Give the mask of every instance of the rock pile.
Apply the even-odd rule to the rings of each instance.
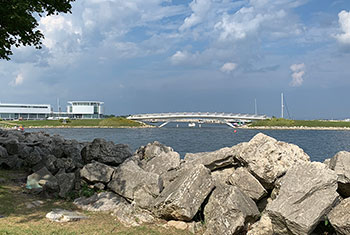
[[[51,136],[44,133],[28,133],[0,130],[0,167],[8,169],[27,168],[30,172],[26,183],[27,188],[49,195],[56,195],[65,198],[75,195],[83,195],[82,191],[86,188],[100,192],[88,197],[80,197],[73,202],[83,210],[96,211],[110,211],[126,226],[135,226],[145,223],[154,223],[159,219],[168,220],[167,226],[189,229],[193,232],[200,230],[207,234],[310,234],[323,229],[333,229],[339,234],[349,234],[350,228],[349,206],[350,186],[350,152],[341,152],[324,163],[311,162],[307,154],[296,145],[281,142],[263,134],[258,134],[248,142],[206,153],[188,153],[183,159],[171,148],[156,142],[140,147],[133,155],[126,145],[116,144],[100,139],[96,139],[90,143],[82,143],[72,140],[66,140],[57,135]]]

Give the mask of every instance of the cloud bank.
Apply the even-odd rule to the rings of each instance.
[[[303,63],[299,64],[294,64],[290,66],[290,70],[292,71],[292,76],[291,74],[292,80],[289,86],[297,87],[301,86],[303,84],[304,80],[303,75],[304,77],[305,71],[305,64]]]

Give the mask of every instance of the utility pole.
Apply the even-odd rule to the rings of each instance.
[[[284,118],[284,102],[283,97],[284,99],[283,94],[284,93],[281,93],[281,118]]]

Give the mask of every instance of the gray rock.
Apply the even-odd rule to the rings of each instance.
[[[350,215],[349,210],[350,212],[350,198],[346,198],[339,204],[334,208],[332,210],[328,215],[328,218],[330,222],[334,228],[336,230],[337,234],[346,235],[350,234]]]
[[[335,172],[327,168],[323,163],[313,162],[311,163],[297,164],[289,169],[286,174],[281,180],[280,185],[281,185],[276,199],[267,204],[266,210],[272,222],[275,234],[310,234],[317,225],[319,221],[323,219],[339,199],[339,195],[336,191],[337,187],[337,176]]]
[[[146,171],[154,173],[161,175],[180,166],[180,155],[171,148],[161,144],[156,141],[145,146],[143,146],[137,150],[137,154],[141,162],[141,167]]]
[[[47,169],[46,166],[38,171],[32,174],[27,177],[27,188],[31,189],[32,188],[36,188],[41,187],[48,190],[57,191],[58,189],[58,183],[57,178],[50,173]]]
[[[90,182],[96,183],[99,182],[108,183],[111,179],[112,175],[114,171],[114,168],[109,166],[102,163],[97,162],[93,162],[84,166],[83,169],[80,170],[80,173],[81,177],[89,181]]]
[[[218,186],[213,192],[210,196],[209,200],[207,204],[204,209],[204,214],[206,226],[207,228],[204,234],[210,235],[213,234],[221,234],[225,235],[234,234],[240,234],[244,232],[247,228],[250,223],[254,223],[259,217],[260,214],[257,207],[252,199],[242,192],[238,187],[234,186],[227,185],[225,186]]]
[[[139,189],[143,187],[147,192],[150,196],[155,197],[159,195],[163,188],[162,179],[157,174],[153,173],[147,172],[142,169],[133,161],[127,161],[121,165],[116,168],[111,180],[107,186],[113,191],[122,196],[133,201],[134,197],[134,192]]]
[[[0,158],[7,158],[8,157],[8,153],[6,149],[4,147],[0,146]]]
[[[251,198],[256,201],[260,200],[262,198],[267,195],[267,191],[265,189],[255,177],[249,173],[249,171],[245,168],[242,167],[237,169],[234,172],[228,179],[229,184],[239,187],[241,190]]]
[[[111,192],[100,192],[102,193],[95,194],[92,196],[88,198],[82,197],[74,200],[74,204],[79,208],[83,210],[92,211],[113,211],[118,208],[118,204],[123,203],[127,204],[127,201],[122,197],[118,195]]]
[[[54,174],[57,173],[58,169],[56,166],[56,162],[57,158],[53,155],[50,155],[46,156],[44,163],[45,167],[52,173]]]
[[[93,160],[109,165],[113,166],[117,166],[124,162],[127,158],[131,157],[131,151],[127,145],[119,144],[114,144],[112,141],[108,142],[106,140],[97,138],[93,140],[93,142],[87,145],[82,149],[81,153],[83,160],[85,164],[91,163],[92,159]]]
[[[121,223],[125,226],[127,227],[134,226],[139,226],[144,223],[150,223],[154,222],[154,218],[149,212],[145,211],[136,210],[131,204],[121,203],[119,203],[117,208],[113,211],[112,215],[116,216]]]
[[[59,187],[59,196],[63,198],[66,198],[68,193],[72,191],[74,189],[75,183],[75,174],[73,173],[60,173],[55,176],[57,179]]]
[[[273,227],[271,221],[271,219],[265,214],[263,214],[260,219],[260,220],[253,224],[247,233],[247,235],[274,235]]]
[[[28,155],[25,159],[25,162],[27,166],[32,167],[37,164],[41,162],[42,161],[42,157],[40,153],[37,148],[35,148],[30,152],[29,157]]]
[[[46,214],[46,219],[47,217],[50,221],[57,222],[67,222],[78,221],[83,219],[87,219],[88,217],[78,212],[70,211],[62,209],[53,209],[52,211]]]
[[[0,168],[9,169],[17,169],[21,168],[23,164],[23,160],[20,159],[16,156],[18,155],[9,155],[11,156],[4,157],[0,157]]]
[[[194,217],[201,205],[214,187],[214,183],[210,174],[210,170],[204,166],[205,165],[200,164],[184,172],[167,187],[165,188],[155,201],[154,211],[157,216],[167,219],[171,219],[189,221]]]
[[[329,168],[335,171],[338,176],[338,191],[342,197],[349,197],[350,195],[350,152],[342,151],[337,153],[334,157],[330,159],[328,164]]]
[[[285,174],[291,166],[297,163],[306,163],[310,161],[308,155],[300,148],[296,145],[278,141],[275,139],[260,133],[255,136],[247,143],[243,143],[236,146],[239,152],[235,157],[235,160],[241,163],[241,165],[246,166],[250,172],[255,176],[266,189],[272,189],[274,185],[275,180]]]
[[[225,169],[220,169],[212,172],[211,174],[216,186],[223,184],[227,184],[228,182],[229,177],[234,173],[235,169],[233,168],[223,168]]]
[[[4,146],[9,154],[12,155],[18,154],[19,152],[19,142],[17,138],[12,138],[14,139],[7,139],[9,140],[5,141]]]
[[[56,167],[56,168],[60,169],[64,169],[67,172],[75,172],[73,171],[77,168],[76,163],[74,160],[75,159],[69,158],[60,158],[58,159],[57,159],[55,163]]]
[[[230,148],[226,147],[213,152],[193,153],[188,153],[186,154],[184,159],[186,163],[195,164],[193,165],[202,164],[208,168],[212,171],[218,169],[230,166],[236,165],[234,160],[234,156],[236,155],[237,146],[234,146]]]

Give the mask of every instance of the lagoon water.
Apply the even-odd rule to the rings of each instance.
[[[202,152],[213,151],[225,147],[230,147],[239,143],[248,141],[256,134],[260,132],[282,141],[295,144],[302,148],[310,157],[312,161],[322,161],[333,156],[338,152],[343,150],[350,151],[350,131],[316,130],[267,130],[237,129],[236,134],[233,129],[225,125],[215,124],[202,124],[201,129],[197,126],[193,128],[188,127],[186,123],[170,123],[162,128],[132,128],[100,129],[84,128],[80,129],[72,128],[59,129],[55,128],[51,129],[28,129],[25,131],[44,131],[50,134],[58,134],[68,139],[75,139],[79,141],[91,141],[95,138],[101,138],[118,143],[128,144],[133,151],[141,146],[154,141],[158,141],[166,145],[171,147],[183,157],[187,153]]]

